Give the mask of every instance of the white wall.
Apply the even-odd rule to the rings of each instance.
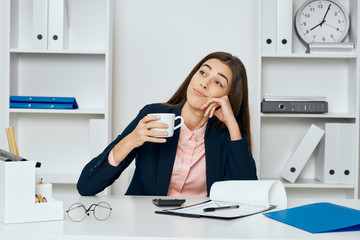
[[[127,125],[144,105],[149,103],[166,101],[176,90],[196,63],[209,53],[215,51],[227,51],[239,57],[244,63],[248,72],[250,97],[254,103],[256,98],[256,85],[258,74],[257,64],[258,48],[258,1],[240,0],[150,0],[115,0],[114,5],[114,48],[113,81],[113,138],[120,134]],[[122,194],[125,189],[118,181],[113,188],[113,193]],[[259,112],[257,105],[252,104],[253,112]]]
[[[6,95],[5,89],[7,79],[6,78],[6,63],[7,53],[6,55],[7,49],[7,37],[9,37],[5,34],[7,31],[6,23],[7,13],[7,6],[6,1],[0,1],[0,33],[1,31],[0,38],[0,148],[8,150],[8,146],[7,141],[5,129],[4,127],[6,123],[5,118],[6,105],[7,101],[5,97]]]
[[[113,94],[113,138],[120,134],[127,125],[144,105],[149,103],[166,101],[174,92],[182,82],[195,64],[208,53],[215,51],[227,51],[239,57],[244,63],[248,70],[249,88],[251,102],[255,102],[257,91],[255,86],[258,76],[258,23],[258,1],[239,0],[114,0],[114,31]],[[5,68],[6,46],[5,41],[8,36],[0,33],[0,86],[5,86]],[[0,1],[0,29],[1,33],[6,33],[6,1]],[[7,106],[3,87],[0,87],[0,112],[4,112]],[[0,147],[7,146],[5,130],[0,128]],[[121,194],[126,190],[118,181],[113,189],[113,193]],[[4,115],[0,113],[0,126],[5,126]],[[259,112],[259,106],[252,104],[252,112]],[[128,178],[125,174],[122,178]]]

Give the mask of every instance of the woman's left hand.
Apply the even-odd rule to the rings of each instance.
[[[232,110],[228,96],[224,96],[220,98],[213,98],[208,101],[203,105],[199,108],[205,111],[204,116],[209,116],[207,117],[211,118],[215,115],[218,119],[226,124],[226,125],[231,122],[235,120],[236,121]]]

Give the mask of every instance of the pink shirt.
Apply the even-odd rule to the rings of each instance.
[[[206,128],[206,124],[201,128],[191,132],[184,123],[180,129],[180,135],[174,164],[167,196],[207,196],[206,175],[205,147],[204,138]]]
[[[171,178],[167,195],[170,196],[207,196],[206,175],[205,146],[204,139],[206,124],[201,128],[191,132],[184,123],[180,129],[179,140],[175,159]],[[114,161],[113,150],[111,150],[108,157],[108,161],[113,166],[118,166],[119,164]]]

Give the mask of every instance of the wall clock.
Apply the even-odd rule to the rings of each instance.
[[[295,19],[295,28],[298,36],[302,42],[306,45],[312,42],[334,43],[343,41],[349,32],[350,21],[348,13],[342,5],[337,0],[308,0],[302,5],[301,5],[296,14]]]

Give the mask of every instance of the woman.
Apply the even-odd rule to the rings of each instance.
[[[174,95],[164,104],[152,104],[145,106],[128,126],[102,153],[87,164],[82,172],[77,185],[78,190],[81,195],[94,195],[113,183],[136,157],[136,166],[133,178],[127,191],[126,195],[191,196],[208,196],[212,184],[217,181],[230,180],[257,180],[255,163],[250,150],[251,146],[250,119],[249,115],[247,77],[245,67],[239,59],[226,52],[214,52],[202,59],[193,69]],[[154,131],[153,128],[168,128],[162,123],[156,121],[158,116],[146,116],[150,113],[172,113],[183,116],[184,123],[179,130],[175,131],[173,137],[165,139],[166,131]]]

